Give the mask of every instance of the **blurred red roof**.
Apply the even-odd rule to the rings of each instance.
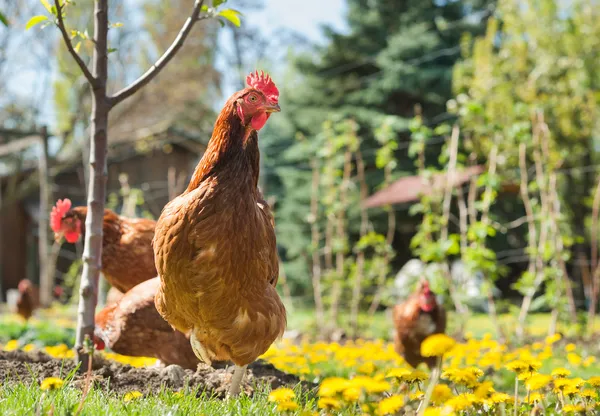
[[[393,183],[389,186],[377,192],[369,197],[365,200],[365,206],[369,208],[393,204],[399,204],[419,200],[422,195],[429,195],[433,192],[442,190],[446,180],[447,172],[442,173],[433,174],[433,180],[431,184],[426,183],[422,177],[418,176],[410,176],[402,178]],[[476,176],[482,173],[485,168],[481,165],[476,165],[455,173],[452,186],[459,186],[470,180],[471,176]]]

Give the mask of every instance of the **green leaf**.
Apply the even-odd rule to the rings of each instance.
[[[44,15],[38,15],[31,18],[30,18],[25,27],[26,30],[28,30],[38,24],[44,21],[48,20],[48,17]]]
[[[74,46],[74,50],[78,53],[79,53],[81,45],[81,41],[80,41]]]
[[[240,17],[238,17],[242,14],[238,11],[233,9],[226,9],[219,12],[218,16],[220,16],[224,18],[229,21],[237,27],[240,27],[241,23]]]
[[[7,27],[9,26],[9,22],[5,15],[1,12],[0,13],[0,22],[6,26]]]
[[[227,1],[228,0],[213,0],[213,7],[216,8]]]
[[[45,7],[47,11],[52,13],[52,8],[48,0],[40,0],[40,1],[44,7]]]

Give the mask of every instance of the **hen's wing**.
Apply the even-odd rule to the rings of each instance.
[[[157,269],[163,281],[156,299],[157,308],[163,317],[180,331],[195,330],[196,337],[214,359],[230,359],[239,365],[247,364],[266,351],[272,342],[283,333],[285,326],[285,311],[277,293],[272,285],[277,279],[279,265],[272,216],[266,205],[261,207],[254,198],[241,198],[234,188],[216,191],[208,180],[198,188],[173,200],[164,210],[158,222],[154,243]]]

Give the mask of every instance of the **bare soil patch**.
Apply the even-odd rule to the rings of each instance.
[[[205,392],[218,397],[224,397],[229,387],[234,367],[214,368],[201,364],[196,371],[185,370],[178,366],[146,368],[137,368],[104,359],[100,356],[95,356],[93,362],[93,377],[96,387],[113,392],[120,395],[130,391],[139,391],[145,394],[161,392],[161,390]],[[0,379],[9,382],[38,383],[48,377],[65,377],[76,368],[75,361],[68,359],[63,360],[53,358],[42,352],[25,352],[16,350],[8,352],[0,351]],[[251,395],[258,386],[265,385],[274,389],[281,386],[294,386],[301,382],[297,377],[280,371],[267,362],[259,360],[248,367],[243,387],[244,392]],[[85,375],[76,374],[72,382],[76,387],[83,388]],[[314,386],[303,383],[307,389]]]

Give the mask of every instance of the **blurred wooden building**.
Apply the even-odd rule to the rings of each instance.
[[[70,198],[74,205],[84,205],[86,201],[86,178],[89,167],[87,151],[79,146],[72,146],[61,151],[53,158],[48,159],[49,186],[47,212],[40,212],[40,177],[38,173],[41,157],[31,157],[31,153],[42,153],[39,147],[33,146],[29,149],[18,149],[30,153],[29,158],[15,157],[15,152],[3,153],[1,148],[24,139],[18,132],[0,131],[0,300],[5,300],[6,290],[15,288],[21,279],[28,278],[34,282],[39,282],[38,235],[38,225],[41,214],[47,219],[52,205],[59,198]],[[210,134],[195,136],[166,122],[157,122],[153,126],[129,130],[125,124],[111,128],[109,140],[107,193],[110,201],[120,209],[120,193],[125,178],[128,187],[143,190],[143,197],[138,207],[137,215],[150,215],[157,218],[165,204],[174,196],[183,190],[204,150]],[[73,245],[63,244],[57,263],[57,273],[65,272],[76,257]],[[52,232],[48,229],[48,244],[52,243]]]

